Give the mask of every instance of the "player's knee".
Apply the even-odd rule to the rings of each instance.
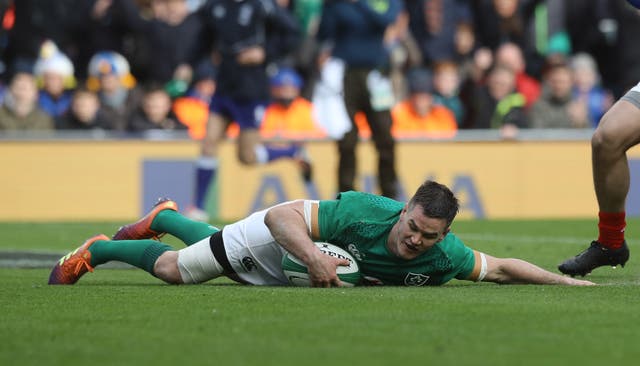
[[[245,165],[255,165],[257,162],[257,157],[255,151],[247,148],[240,148],[237,154],[238,161],[242,164]]]
[[[604,116],[598,127],[594,132],[591,139],[591,145],[594,152],[599,152],[614,151],[622,148],[624,142],[623,135],[617,129],[612,127],[616,124],[606,123],[605,119],[609,117]]]
[[[178,253],[174,251],[167,251],[159,257],[154,265],[154,275],[164,281],[168,283],[175,284],[182,284],[183,282],[178,266]]]
[[[244,165],[255,165],[257,161],[256,160],[255,156],[252,156],[248,154],[239,154],[238,157],[239,162]]]

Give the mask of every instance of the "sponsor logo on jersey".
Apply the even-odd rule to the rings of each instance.
[[[420,274],[409,272],[406,276],[404,280],[405,285],[410,286],[421,286],[423,285],[429,280],[430,276],[424,274]]]
[[[257,268],[257,266],[252,258],[248,256],[247,256],[242,259],[242,265],[247,272],[251,272],[253,269]]]

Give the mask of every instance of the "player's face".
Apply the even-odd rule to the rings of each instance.
[[[387,245],[390,252],[399,258],[410,260],[415,258],[429,249],[434,245],[443,239],[449,230],[445,219],[439,218],[432,218],[425,216],[422,212],[422,206],[416,205],[410,209],[406,204],[400,215],[399,220],[391,231]]]

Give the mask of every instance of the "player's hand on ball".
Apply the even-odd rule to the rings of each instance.
[[[346,259],[337,258],[328,256],[317,250],[317,254],[307,264],[309,274],[309,278],[312,287],[342,287],[343,285],[337,274],[337,266],[349,266],[350,262]]]
[[[282,259],[282,270],[288,281],[292,286],[315,287],[329,287],[333,286],[348,287],[356,286],[361,280],[361,275],[358,264],[355,259],[349,252],[344,249],[332,244],[324,242],[314,242],[316,248],[310,248],[305,263],[287,251]]]

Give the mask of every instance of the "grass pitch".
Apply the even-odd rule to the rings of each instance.
[[[440,288],[392,288],[311,289],[240,286],[226,280],[217,280],[198,286],[169,286],[139,270],[97,269],[95,273],[85,275],[75,286],[46,286],[50,269],[0,269],[0,364],[5,365],[324,365],[393,365],[408,364],[449,365],[634,365],[640,357],[638,341],[640,331],[640,262],[635,258],[636,246],[631,242],[632,258],[624,269],[600,268],[588,277],[602,286],[586,288],[530,285],[504,286],[453,281]],[[453,229],[469,246],[492,255],[525,259],[553,271],[559,262],[585,248],[595,235],[595,221],[458,221]],[[66,223],[38,224],[0,223],[3,240],[0,250],[25,250],[64,253],[76,247],[87,237],[99,232],[110,235],[119,223],[74,224]],[[634,238],[633,229],[640,221],[629,219],[628,238]]]

